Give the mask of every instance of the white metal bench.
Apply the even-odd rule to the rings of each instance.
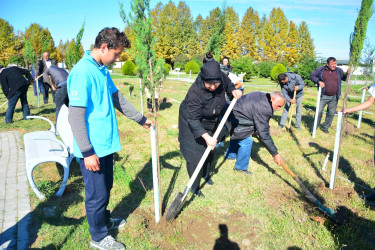
[[[32,174],[35,167],[41,163],[50,162],[56,162],[62,165],[64,171],[64,175],[61,187],[55,194],[57,196],[61,196],[65,189],[69,174],[69,167],[71,162],[74,157],[72,151],[73,137],[68,119],[68,108],[64,104],[60,110],[57,120],[56,131],[52,122],[46,118],[38,116],[27,116],[27,119],[35,119],[35,118],[44,120],[50,123],[51,127],[49,131],[37,131],[24,134],[24,139],[26,163],[26,171],[29,182],[33,190],[40,200],[45,196],[40,192],[35,183]],[[57,134],[61,137],[62,141],[57,138]]]

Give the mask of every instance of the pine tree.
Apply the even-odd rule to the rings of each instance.
[[[251,7],[247,9],[247,10],[242,20],[240,29],[237,35],[241,52],[241,56],[247,56],[251,58],[256,60],[260,60],[259,50],[260,28],[260,21],[258,13]]]
[[[350,50],[349,69],[347,73],[347,77],[344,97],[343,100],[343,109],[346,109],[347,105],[348,96],[350,87],[350,73],[353,72],[358,65],[361,54],[366,36],[368,22],[372,15],[374,10],[373,5],[373,0],[362,0],[361,7],[355,24],[354,31],[350,36]],[[338,157],[337,162],[336,169],[339,167],[341,146],[342,145],[343,133],[344,132],[342,128],[346,121],[345,116],[343,116],[340,132],[340,141],[338,151]]]
[[[212,29],[211,35],[208,41],[206,51],[213,52],[215,57],[215,60],[218,61],[220,60],[220,53],[224,40],[223,31],[224,33],[225,25],[225,13],[218,8],[213,9],[210,13],[209,21],[207,29]]]
[[[69,68],[73,68],[74,65],[79,61],[83,54],[84,53],[83,48],[81,44],[81,40],[84,32],[84,29],[85,21],[84,21],[81,28],[77,34],[76,37],[76,39],[72,39],[72,41],[67,45],[66,54],[66,66]]]
[[[152,28],[152,19],[149,7],[149,0],[131,0],[131,9],[132,11],[130,15],[129,25],[133,28],[136,38],[135,44],[133,44],[134,49],[138,51],[138,55],[135,59],[136,65],[139,66],[139,74],[145,87],[146,87],[150,90],[153,107],[155,124],[157,124],[157,111],[155,101],[155,93],[160,91],[160,87],[163,79],[164,63],[160,61],[158,62],[156,58],[156,53],[154,49],[155,39]],[[157,155],[159,183],[159,188],[160,190],[160,166],[158,145],[158,131],[156,130]],[[159,191],[159,198],[160,202],[159,213],[161,213],[161,192]],[[119,13],[124,13],[123,8]]]
[[[37,60],[36,54],[32,46],[32,44],[31,39],[25,39],[24,41],[24,45],[23,56],[27,69],[29,66],[29,64],[36,64]]]

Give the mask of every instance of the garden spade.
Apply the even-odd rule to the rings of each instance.
[[[286,167],[286,166],[281,160],[281,165],[293,178],[299,185],[312,202],[314,202],[323,213],[330,218],[333,222],[338,223],[337,218],[336,220],[336,215],[332,209],[326,207],[318,201],[310,191],[306,188],[298,177]]]
[[[191,188],[191,187],[195,180],[209,154],[212,149],[212,146],[208,146],[205,151],[198,164],[196,168],[185,189],[184,193],[179,192],[174,200],[171,204],[167,212],[166,219],[167,221],[171,221],[175,218],[182,207]],[[217,129],[214,134],[213,138],[216,139],[220,133],[227,119],[235,104],[237,100],[237,99],[234,98],[231,102],[222,119]]]

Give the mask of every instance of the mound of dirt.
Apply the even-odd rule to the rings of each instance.
[[[139,208],[132,213],[141,219],[145,228],[153,233],[157,233],[161,235],[160,240],[155,244],[163,249],[171,249],[176,247],[173,240],[167,241],[175,236],[179,236],[183,239],[184,243],[177,248],[185,248],[184,245],[195,248],[199,246],[199,248],[232,249],[247,248],[249,244],[253,247],[257,245],[256,239],[257,229],[261,227],[260,223],[256,221],[249,223],[250,218],[246,214],[240,213],[224,215],[215,214],[207,210],[193,211],[186,211],[181,214],[173,221],[167,222],[164,215],[156,225],[152,211],[146,211]],[[236,232],[236,236],[231,237],[231,232]],[[239,232],[241,236],[238,236]]]

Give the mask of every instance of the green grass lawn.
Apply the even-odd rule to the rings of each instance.
[[[267,150],[255,138],[249,169],[254,174],[247,176],[233,171],[234,161],[223,161],[224,148],[216,149],[212,174],[213,186],[205,185],[201,188],[207,198],[189,198],[179,216],[171,224],[165,221],[166,212],[177,193],[184,190],[188,180],[185,162],[179,150],[178,135],[178,117],[179,103],[170,100],[182,101],[191,85],[185,82],[168,79],[163,85],[161,98],[167,97],[167,101],[161,104],[158,119],[163,217],[159,223],[155,224],[154,215],[150,139],[149,132],[117,112],[122,150],[115,154],[114,181],[109,208],[114,216],[123,216],[127,221],[125,228],[111,233],[130,249],[211,249],[217,244],[229,249],[236,245],[242,249],[338,249],[346,247],[350,249],[370,249],[375,247],[375,204],[361,200],[358,195],[370,192],[337,177],[335,190],[328,189],[335,137],[336,117],[328,135],[318,130],[314,140],[309,130],[313,125],[317,88],[306,88],[303,104],[302,132],[292,128],[291,132],[277,129],[282,110],[276,113],[270,123],[272,136],[286,164],[324,205],[335,210],[346,222],[342,225],[335,225],[324,217],[317,207],[308,200],[298,185],[281,167],[276,165]],[[84,187],[78,164],[73,160],[70,176],[66,190],[61,198],[50,196],[44,201],[39,201],[30,189],[34,219],[30,230],[34,232],[31,248],[88,249],[90,238],[84,204]],[[338,174],[365,187],[375,187],[373,154],[374,118],[373,114],[364,113],[360,129],[356,129],[358,114],[349,115],[345,128]],[[34,173],[39,187],[50,195],[56,190],[61,172],[54,164],[50,163],[37,167]],[[39,120],[22,121],[22,110],[18,107],[15,112],[14,123],[8,126],[4,125],[5,108],[0,110],[1,120],[0,131],[16,130],[22,133],[49,128],[47,123]],[[115,76],[114,80],[116,85],[135,107],[140,111],[139,79]],[[275,91],[281,88],[268,79],[254,79],[245,83],[245,93],[253,91]],[[32,114],[54,119],[54,105],[50,103],[37,109],[37,101],[30,88],[28,96]],[[57,208],[55,217],[45,217],[42,209],[51,205]],[[327,166],[328,171],[322,171],[322,165],[328,152],[332,154]],[[360,102],[360,98],[351,98],[348,106],[354,106]],[[349,94],[360,96],[361,92],[356,86]],[[132,83],[136,87],[129,97],[129,87]],[[366,110],[375,114],[375,107]],[[6,99],[1,94],[0,103]],[[152,113],[145,113],[152,120]],[[229,142],[228,137],[225,143],[226,148]]]

